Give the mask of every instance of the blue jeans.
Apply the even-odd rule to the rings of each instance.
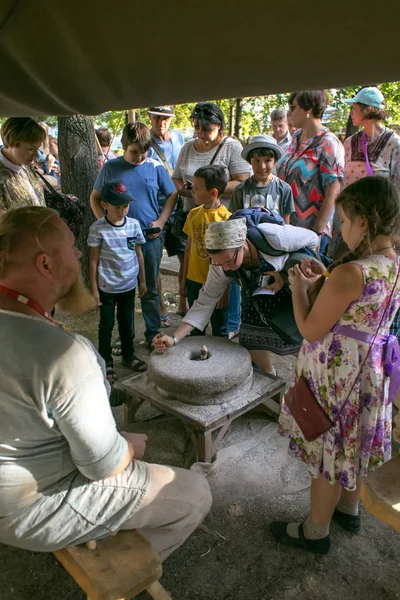
[[[228,337],[228,332],[226,328],[228,309],[214,309],[210,319],[213,336],[220,337]],[[200,291],[203,286],[203,284],[186,279],[186,290],[189,307],[191,307],[198,297]],[[190,334],[192,336],[196,336],[205,335],[205,330],[202,331],[194,327]]]
[[[111,340],[115,317],[115,308],[117,308],[117,321],[121,346],[121,350],[122,358],[127,361],[131,361],[134,356],[133,342],[134,334],[134,317],[135,295],[135,289],[130,291],[121,293],[110,293],[99,290],[101,304],[99,308],[100,314],[100,318],[98,334],[99,352],[107,366],[113,366]]]
[[[239,331],[240,327],[241,307],[241,288],[237,283],[233,281],[231,285],[229,297],[228,317],[227,328],[227,332],[234,332]]]
[[[146,239],[146,243],[141,246],[144,259],[147,292],[141,299],[142,312],[146,327],[145,336],[147,342],[151,342],[155,336],[159,333],[161,325],[160,322],[160,314],[158,284],[157,282],[159,273],[162,251],[162,238],[160,236],[153,240]]]

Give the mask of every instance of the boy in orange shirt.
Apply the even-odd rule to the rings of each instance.
[[[183,284],[182,294],[187,295],[189,307],[191,307],[198,296],[201,289],[207,278],[210,262],[205,246],[204,237],[206,230],[211,222],[228,220],[231,214],[222,203],[220,199],[225,190],[228,180],[225,167],[210,165],[199,168],[194,174],[192,190],[194,200],[197,206],[189,212],[183,231],[188,236],[183,269]],[[218,303],[210,319],[213,335],[219,337],[228,337],[227,324],[227,310],[229,298],[229,286],[225,294]],[[205,335],[205,330],[192,329],[191,335]]]

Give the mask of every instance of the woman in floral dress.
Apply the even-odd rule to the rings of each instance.
[[[358,507],[360,480],[390,457],[391,447],[391,407],[389,395],[389,382],[384,365],[386,337],[373,344],[375,334],[388,337],[390,327],[400,303],[399,262],[391,240],[399,232],[400,202],[395,188],[388,178],[375,176],[361,179],[348,187],[338,196],[336,204],[340,217],[342,236],[352,253],[335,263],[316,281],[314,275],[324,273],[324,268],[316,261],[303,261],[302,270],[297,266],[289,273],[296,323],[304,338],[296,369],[296,380],[303,374],[315,398],[334,424],[329,430],[312,442],[307,442],[285,403],[280,416],[280,430],[290,438],[289,452],[307,464],[312,477],[310,514],[302,524],[277,522],[271,524],[272,533],[285,545],[299,547],[318,553],[327,553],[330,547],[329,525],[332,517],[348,530],[357,533],[361,527]]]

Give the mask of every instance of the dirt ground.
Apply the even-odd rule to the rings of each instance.
[[[179,550],[164,563],[162,583],[175,600],[284,600],[294,598],[304,600],[331,600],[341,597],[347,597],[353,600],[392,600],[400,598],[400,574],[399,569],[400,535],[368,514],[362,512],[362,529],[359,535],[353,536],[333,524],[331,530],[333,544],[329,555],[321,557],[279,546],[268,531],[268,523],[276,519],[303,519],[307,513],[308,490],[277,497],[267,493],[253,494],[235,488],[234,480],[224,493],[215,493],[213,507],[205,522]],[[57,561],[52,554],[38,554],[0,545],[0,600],[80,600],[86,597]],[[176,459],[171,459],[171,448],[162,448],[157,432],[162,420],[153,419],[130,426],[130,430],[146,432],[149,436],[149,460],[162,463],[179,462],[179,447]],[[62,320],[96,343],[98,318],[96,312],[84,317]],[[176,278],[163,276],[163,289],[174,330],[181,320],[176,314]],[[149,354],[143,340],[143,323],[138,302],[136,314],[136,352],[145,361]],[[278,374],[289,381],[293,373],[294,357],[287,357],[276,360]],[[225,443],[226,447],[241,440],[244,421],[242,416]],[[172,419],[165,419],[162,426],[172,440],[180,425]],[[233,501],[243,508],[243,516],[236,517],[227,512]],[[118,426],[123,427],[123,408],[113,410]],[[116,362],[118,376],[130,374],[121,368]],[[256,425],[260,420],[260,414],[250,417]]]

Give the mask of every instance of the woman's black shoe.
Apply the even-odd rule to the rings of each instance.
[[[314,553],[325,554],[329,551],[331,544],[331,538],[329,535],[320,539],[307,539],[304,534],[303,523],[299,525],[299,538],[294,538],[288,535],[287,530],[287,525],[290,523],[279,521],[270,523],[270,530],[277,540],[284,545],[290,547],[295,547],[304,549]]]
[[[335,509],[333,514],[332,519],[345,529],[350,532],[355,534],[359,533],[361,526],[361,522],[360,515],[351,515],[347,514]]]

